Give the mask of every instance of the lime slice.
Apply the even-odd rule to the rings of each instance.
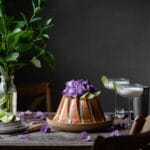
[[[94,93],[95,97],[99,96],[101,93],[101,91],[97,91]]]
[[[108,78],[107,78],[104,74],[101,78],[102,83],[104,87],[108,87],[107,86],[109,82]]]
[[[89,99],[93,99],[98,96],[100,95],[101,91],[97,91],[94,93],[87,92],[80,97],[81,100]]]
[[[83,99],[81,100],[86,99],[87,99],[87,98],[89,94],[89,92],[87,92],[81,96],[80,99]]]
[[[120,88],[118,84],[114,82],[113,83],[114,89],[119,95]]]

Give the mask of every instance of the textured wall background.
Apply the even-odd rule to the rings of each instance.
[[[65,82],[68,80],[81,78],[88,79],[98,88],[102,90],[101,100],[105,111],[113,111],[114,97],[113,92],[104,89],[100,82],[100,77],[103,73],[109,77],[122,77],[129,78],[132,83],[141,83],[146,85],[150,85],[150,8],[150,1],[146,0],[141,1],[137,0],[113,0],[61,0],[49,0],[44,10],[43,15],[46,18],[53,15],[53,22],[55,25],[50,33],[50,42],[49,40],[48,50],[52,50],[55,55],[57,64],[54,73],[49,69],[45,63],[42,70],[38,70],[31,68],[21,70],[16,76],[16,82],[23,82],[37,80],[48,80],[53,82],[53,103],[55,110],[59,102],[61,96],[61,92],[64,87]],[[119,98],[123,106],[127,106],[127,102],[125,99]]]

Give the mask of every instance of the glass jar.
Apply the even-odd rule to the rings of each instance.
[[[14,114],[16,114],[17,110],[17,92],[16,87],[14,83],[14,76],[12,75],[8,77],[6,77],[2,75],[0,77],[1,78],[0,87],[0,109],[5,111],[10,112]]]

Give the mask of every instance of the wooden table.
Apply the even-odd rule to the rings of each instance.
[[[30,137],[30,139],[29,140],[25,139],[21,139],[21,137],[23,133],[17,133],[2,135],[0,135],[1,136],[0,141],[0,148],[1,150],[5,149],[18,150],[18,149],[25,150],[49,150],[47,149],[54,150],[80,150],[78,149],[85,150],[90,150],[93,144],[94,139],[99,135],[107,137],[111,135],[110,134],[109,132],[105,133],[100,132],[94,133],[90,133],[88,134],[92,137],[93,141],[89,142],[83,142],[81,139],[81,133],[76,133],[64,132],[56,131],[54,128],[50,133],[46,133],[36,132],[29,133]],[[128,132],[128,130],[123,130],[119,132],[122,134],[127,134]]]

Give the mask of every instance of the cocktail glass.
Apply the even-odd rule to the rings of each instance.
[[[132,123],[132,119],[131,114],[132,116],[131,110],[132,112],[131,103],[131,99],[132,101],[134,97],[138,97],[142,95],[143,93],[143,86],[138,84],[122,85],[120,85],[116,83],[114,83],[115,90],[117,93],[119,95],[123,97],[128,98],[128,122],[130,126]]]
[[[118,107],[118,96],[116,90],[113,89],[115,89],[114,84],[115,83],[118,85],[129,85],[130,83],[129,79],[121,78],[107,78],[107,77],[103,75],[101,78],[101,80],[103,84],[104,87],[110,90],[114,90],[115,96],[114,111],[114,117],[116,117],[121,118],[123,114],[122,115],[123,109]]]

